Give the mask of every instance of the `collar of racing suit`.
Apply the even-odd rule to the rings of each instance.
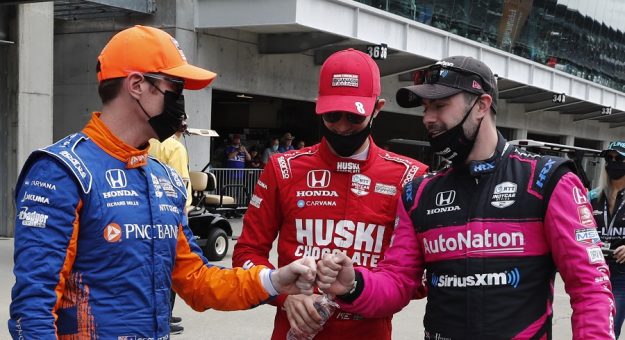
[[[148,154],[148,147],[141,149],[137,149],[125,143],[112,133],[100,119],[101,112],[94,112],[91,119],[84,128],[83,131],[93,142],[113,157],[121,161],[126,163],[126,168],[130,169],[140,167],[147,164]]]
[[[497,131],[498,139],[496,149],[493,155],[486,160],[472,161],[466,164],[453,165],[454,170],[463,173],[467,173],[473,177],[477,177],[494,172],[499,162],[503,157],[502,157],[509,149],[509,145],[505,139],[499,131]]]
[[[341,157],[334,154],[330,148],[326,139],[322,138],[319,147],[319,155],[327,164],[329,169],[338,172],[356,173],[365,172],[373,162],[373,158],[371,157],[377,156],[380,150],[374,142],[371,136],[369,136],[369,151],[366,160],[358,160],[347,157]]]

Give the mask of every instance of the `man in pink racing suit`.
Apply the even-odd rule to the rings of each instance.
[[[412,159],[389,152],[378,147],[370,136],[372,122],[386,101],[380,98],[380,78],[378,66],[368,55],[352,49],[335,52],[326,61],[321,69],[316,112],[323,118],[321,144],[272,156],[257,184],[244,220],[243,232],[234,249],[233,266],[249,267],[259,265],[273,267],[268,258],[274,240],[278,238],[278,266],[306,256],[319,258],[326,253],[346,252],[360,267],[375,268],[389,244],[395,222],[395,212],[402,185],[425,172],[427,167]],[[317,337],[325,339],[391,339],[391,315],[369,319],[353,313],[337,312],[323,326]],[[317,332],[319,324],[309,327],[308,323],[318,323],[319,317],[313,306],[313,297],[298,296],[290,297],[284,295],[275,299],[277,311],[272,339],[283,340],[291,327],[310,334]]]
[[[595,224],[584,188],[569,162],[557,157],[536,155],[508,144],[495,127],[498,94],[495,79],[490,69],[480,61],[469,57],[458,56],[446,58],[427,69],[416,80],[416,85],[400,89],[397,94],[397,102],[404,107],[424,106],[424,121],[433,151],[450,161],[450,165],[438,172],[414,180],[405,186],[397,211],[399,221],[384,259],[373,270],[353,269],[351,262],[343,253],[326,256],[318,264],[317,285],[326,292],[337,294],[342,309],[369,317],[383,317],[397,312],[409,302],[425,271],[428,299],[424,321],[425,339],[551,339],[553,286],[556,270],[560,273],[571,299],[573,339],[613,339],[614,302],[610,289],[609,272],[603,258]]]

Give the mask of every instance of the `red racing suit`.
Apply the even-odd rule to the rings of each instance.
[[[421,282],[422,274],[426,270],[428,297],[424,322],[426,339],[551,339],[553,286],[556,268],[560,274],[571,299],[573,337],[578,340],[613,339],[614,302],[610,287],[609,272],[603,258],[589,203],[583,185],[564,160],[556,157],[535,155],[510,145],[500,135],[495,155],[487,161],[473,162],[468,167],[450,167],[440,172],[416,179],[404,187],[392,244],[387,251],[384,260],[372,271],[358,269],[355,293],[337,300],[343,309],[372,317],[392,315],[408,303],[413,291]]]
[[[361,161],[338,157],[332,153],[325,139],[319,144],[306,148],[272,156],[257,184],[244,220],[243,232],[234,249],[233,266],[251,267],[258,264],[273,267],[268,258],[274,240],[278,237],[278,266],[305,256],[319,257],[328,253],[344,251],[355,261],[355,265],[370,268],[376,267],[389,243],[395,223],[395,212],[402,185],[423,174],[428,167],[416,161],[384,150],[376,146],[370,137],[370,147],[367,160]],[[330,339],[391,339],[391,317],[364,319],[360,315],[337,311],[320,332],[317,338]],[[286,297],[281,295],[274,301],[278,307],[272,339],[284,340],[290,327],[286,312],[281,308]]]

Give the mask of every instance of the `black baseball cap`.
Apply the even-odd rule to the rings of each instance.
[[[397,103],[402,107],[408,108],[422,106],[422,99],[439,99],[448,97],[463,91],[478,95],[485,94],[489,94],[493,98],[491,107],[496,114],[498,95],[497,82],[495,77],[490,68],[480,61],[474,58],[465,56],[453,56],[440,60],[435,64],[425,69],[418,71],[415,75],[415,85],[404,87],[398,90],[396,94]]]

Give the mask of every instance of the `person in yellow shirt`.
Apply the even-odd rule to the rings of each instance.
[[[185,206],[187,214],[192,202],[191,187],[188,162],[189,160],[187,150],[180,140],[187,127],[186,121],[184,121],[180,130],[173,135],[162,142],[160,142],[154,138],[149,140],[150,146],[149,151],[149,155],[174,168],[181,177],[187,190],[187,198]]]
[[[149,140],[150,146],[148,151],[149,155],[174,168],[178,173],[183,181],[187,191],[187,199],[185,205],[185,213],[188,213],[191,205],[192,199],[188,160],[189,160],[187,151],[184,145],[180,140],[187,127],[186,120],[181,125],[180,130],[176,131],[174,135],[161,142],[153,138]],[[172,289],[171,293],[170,304],[171,311],[170,318],[170,334],[181,334],[185,329],[180,325],[182,318],[173,315],[173,310],[176,294]]]

